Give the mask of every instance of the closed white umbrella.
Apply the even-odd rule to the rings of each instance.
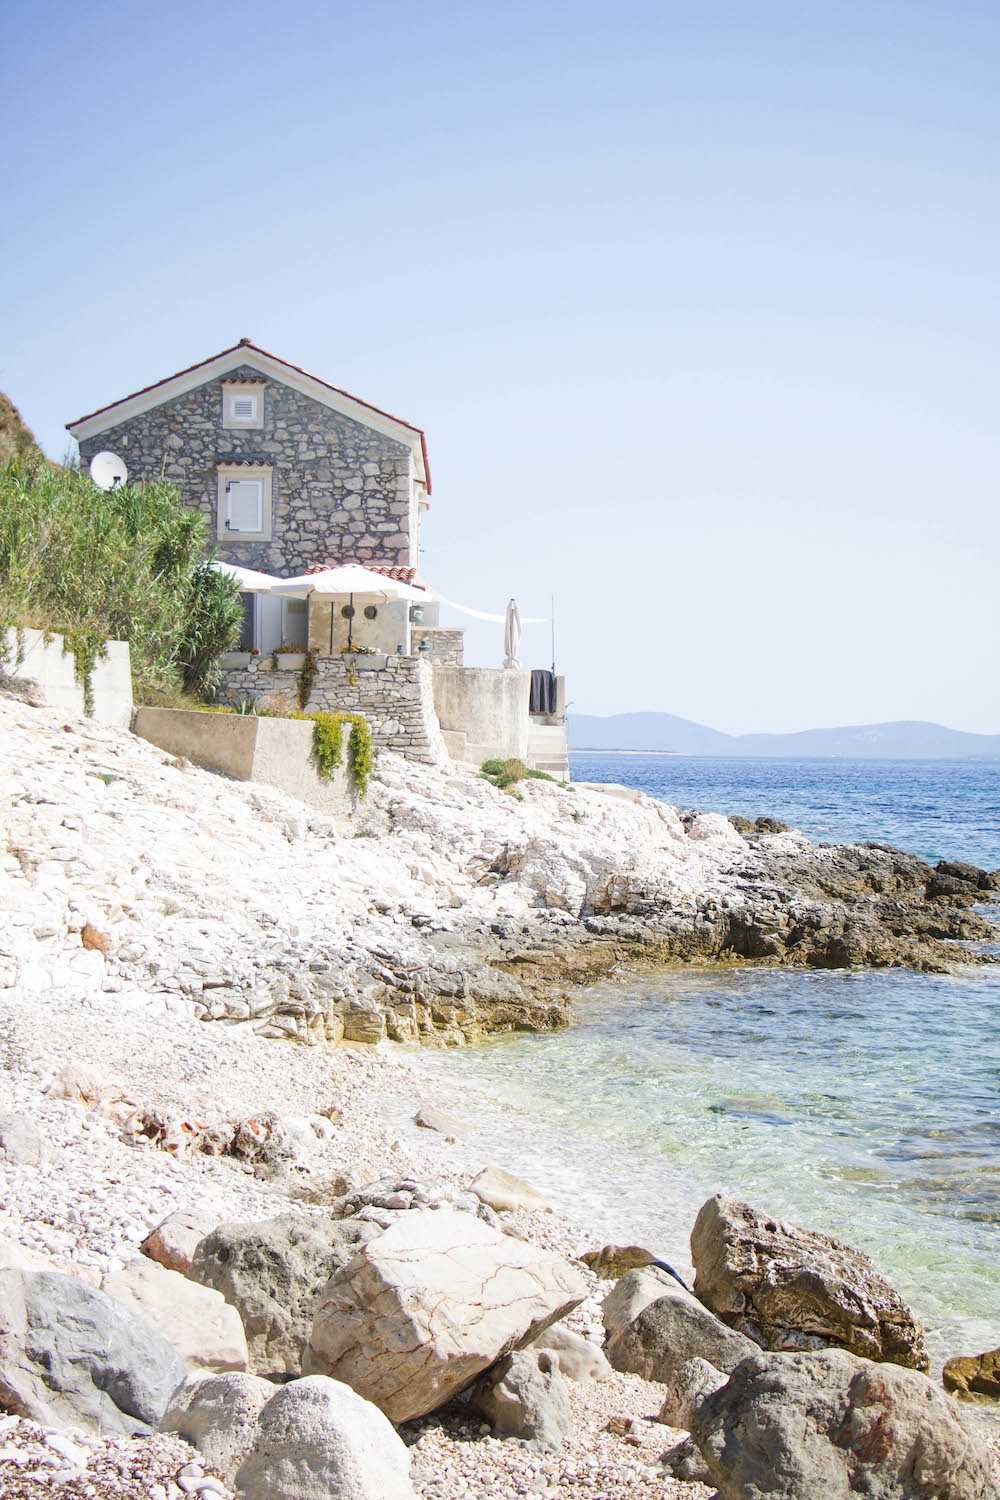
[[[508,603],[505,615],[504,633],[505,669],[520,670],[521,666],[518,655],[521,640],[522,624],[520,613],[515,599],[511,598]]]

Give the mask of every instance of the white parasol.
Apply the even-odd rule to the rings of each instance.
[[[522,629],[521,615],[515,599],[511,597],[506,608],[504,627],[504,650],[505,654],[504,669],[521,670],[521,664],[518,658]]]
[[[283,580],[276,580],[271,591],[279,596],[305,598],[314,592],[325,595],[376,594],[387,598],[407,600],[417,603],[429,603],[436,597],[430,590],[414,586],[366,568],[356,563],[349,563]]]
[[[251,569],[232,564],[217,559],[210,564],[213,569],[235,580],[243,593],[259,593],[270,592],[281,580],[273,576]]]

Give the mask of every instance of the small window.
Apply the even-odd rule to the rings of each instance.
[[[220,540],[269,540],[271,535],[272,469],[268,466],[231,465],[220,465],[218,473],[218,519],[217,534]]]
[[[258,429],[263,426],[263,386],[236,382],[223,383],[223,395],[222,426],[227,429],[253,428]]]

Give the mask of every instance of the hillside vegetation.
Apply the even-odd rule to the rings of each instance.
[[[219,657],[237,638],[242,614],[237,585],[207,565],[205,518],[183,506],[176,489],[166,482],[150,482],[104,493],[79,471],[50,467],[37,451],[0,468],[0,647],[9,661],[17,652],[16,631],[29,626],[61,634],[74,658],[77,676],[88,699],[91,672],[108,638],[129,642],[135,695],[141,701],[182,690],[201,694],[212,687]]]
[[[6,465],[14,461],[40,457],[40,450],[33,435],[24,422],[15,406],[8,396],[0,391],[0,465]]]

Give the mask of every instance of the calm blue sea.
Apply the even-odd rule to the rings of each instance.
[[[837,1235],[866,1250],[924,1318],[936,1356],[1000,1346],[1000,973],[967,968],[955,977],[887,973],[758,971],[669,973],[653,979],[602,983],[581,1000],[576,1026],[561,1035],[518,1037],[450,1056],[441,1069],[459,1067],[499,1105],[494,1152],[502,1160],[511,1113],[530,1121],[530,1168],[541,1186],[611,1239],[637,1238],[684,1264],[693,1214],[710,1192],[732,1190],[771,1212]],[[821,840],[886,840],[930,859],[949,857],[1000,868],[1000,763],[710,759],[587,753],[573,756],[573,779],[622,782],[684,807],[779,817]],[[523,1139],[508,1165],[525,1172]]]

